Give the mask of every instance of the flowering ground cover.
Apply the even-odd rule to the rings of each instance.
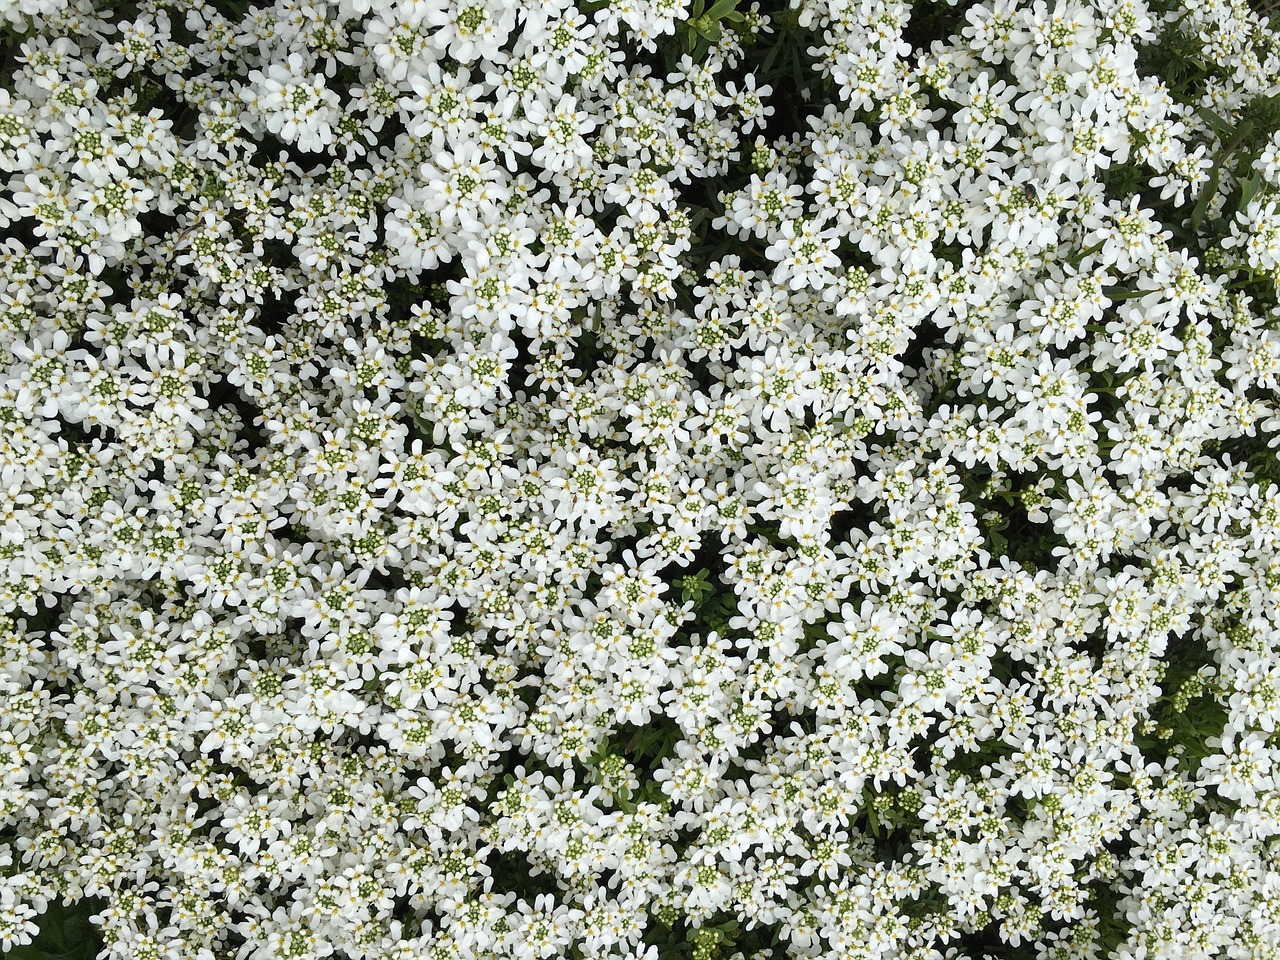
[[[12,958],[147,960],[785,960],[1157,960],[1280,957],[1280,304],[1280,31],[1241,0],[793,0],[222,0],[0,0],[0,947]]]

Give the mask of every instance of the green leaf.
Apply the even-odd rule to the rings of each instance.
[[[782,41],[772,44],[760,68],[759,75],[763,76],[768,75],[770,70],[774,63],[783,45]]]
[[[1219,180],[1220,165],[1215,164],[1209,178],[1208,182],[1203,189],[1191,214],[1190,221],[1192,233],[1198,231],[1206,213],[1212,197],[1216,194]]]
[[[710,20],[717,20],[734,10],[737,4],[738,0],[718,0],[705,14],[706,18]]]
[[[880,833],[880,822],[874,806],[874,804],[867,804],[866,809],[868,817],[868,826],[873,837],[879,837]]]
[[[683,576],[677,583],[681,588],[681,596],[683,602],[693,601],[700,604],[703,597],[712,592],[715,588],[708,580],[710,571],[704,567],[695,574]]]
[[[1202,119],[1213,129],[1221,134],[1226,135],[1232,133],[1235,128],[1233,124],[1208,107],[1201,107],[1198,112]]]
[[[237,21],[243,18],[248,11],[250,5],[248,0],[214,0],[212,5],[215,10],[224,17],[230,20]]]
[[[1237,209],[1244,210],[1256,194],[1262,183],[1260,175],[1256,172],[1241,184],[1241,194]]]
[[[86,898],[70,905],[57,901],[50,901],[47,911],[36,919],[40,930],[31,944],[13,948],[6,956],[7,960],[94,960],[101,946],[96,927],[88,919],[106,907],[105,901],[97,898]]]

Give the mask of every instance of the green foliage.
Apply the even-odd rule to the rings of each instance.
[[[1198,100],[1203,89],[1202,83],[1211,66],[1203,59],[1203,46],[1196,36],[1176,28],[1162,32],[1157,42],[1139,48],[1139,70],[1145,75],[1159,77],[1166,85],[1172,98],[1178,102],[1189,103]]]
[[[678,26],[677,35],[682,53],[690,54],[696,62],[705,56],[711,45],[719,41],[723,33],[722,22],[737,25],[745,22],[745,16],[736,10],[739,0],[717,0],[708,8],[703,0],[694,0],[689,19]]]
[[[5,955],[6,960],[91,960],[96,957],[102,946],[97,930],[88,919],[105,908],[105,901],[95,898],[85,898],[69,905],[51,900],[47,911],[37,919],[40,931],[30,945],[15,947]]]
[[[724,635],[729,631],[729,620],[738,613],[737,599],[732,590],[719,583],[713,582],[709,568],[702,568],[696,573],[679,578],[676,582],[681,591],[681,602],[693,603],[694,630],[704,634],[711,631]]]
[[[1243,105],[1236,116],[1224,116],[1205,104],[1204,91],[1220,81],[1223,68],[1207,60],[1201,39],[1175,26],[1163,32],[1157,42],[1139,48],[1139,72],[1160,80],[1173,100],[1191,107],[1217,140],[1207,182],[1196,195],[1178,203],[1141,189],[1149,174],[1132,161],[1102,173],[1109,195],[1123,199],[1141,193],[1144,207],[1152,209],[1172,230],[1176,241],[1201,254],[1215,250],[1236,217],[1265,186],[1252,166],[1272,136],[1280,127],[1280,97],[1257,97]],[[1209,216],[1217,197],[1224,201],[1220,215]]]
[[[1248,119],[1243,115],[1238,123],[1233,124],[1207,108],[1201,108],[1201,115],[1224,143],[1215,156],[1208,181],[1199,194],[1189,219],[1190,230],[1193,235],[1199,232],[1203,224],[1209,205],[1217,194],[1223,172],[1227,170],[1243,180],[1229,215],[1224,216],[1222,226],[1234,219],[1234,213],[1242,209],[1256,192],[1260,180],[1252,172],[1252,164],[1270,136],[1270,132],[1262,123],[1262,116],[1269,116],[1269,109],[1265,106],[1259,111],[1244,111],[1252,118]]]
[[[1264,492],[1270,484],[1280,485],[1280,457],[1276,448],[1270,446],[1271,435],[1260,431],[1254,436],[1243,435],[1226,441],[1209,440],[1202,448],[1202,454],[1220,462],[1227,460],[1236,464],[1242,463],[1246,466],[1252,482],[1257,483]]]
[[[619,737],[622,755],[633,762],[658,761],[672,754],[675,746],[683,736],[679,727],[667,717],[663,716],[644,726],[628,728],[630,736],[623,735]]]
[[[867,832],[876,840],[885,841],[902,838],[901,834],[911,832],[923,822],[916,816],[922,805],[922,798],[914,788],[902,789],[890,784],[880,790],[868,784],[864,788],[862,809],[866,819]]]
[[[676,582],[681,589],[681,598],[683,602],[693,601],[697,606],[701,606],[704,598],[715,590],[714,586],[708,581],[709,569],[703,568],[696,573],[681,578]]]
[[[1136,740],[1146,755],[1157,760],[1174,757],[1185,776],[1195,776],[1201,761],[1216,751],[1209,744],[1210,739],[1221,736],[1229,715],[1216,684],[1202,675],[1202,670],[1214,662],[1213,651],[1180,638],[1171,645],[1162,663],[1161,696],[1152,707],[1148,729]],[[1236,637],[1242,628],[1230,626],[1228,633]]]
[[[658,946],[661,960],[723,960],[740,952],[750,958],[765,958],[770,955],[769,950],[779,942],[780,937],[777,925],[759,925],[747,930],[740,918],[724,913],[718,913],[697,923],[682,915],[679,909],[669,904],[655,905],[654,915],[655,921],[645,936],[645,943]]]
[[[242,19],[251,7],[251,0],[212,0],[211,6],[225,18],[237,22]]]

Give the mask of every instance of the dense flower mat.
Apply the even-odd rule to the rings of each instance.
[[[1275,453],[1280,335],[1280,35],[1240,0],[1007,2],[560,0],[2,1],[0,165],[0,946],[35,957],[90,915],[95,932],[67,949],[126,960],[754,958],[1265,958],[1280,952],[1280,472]]]

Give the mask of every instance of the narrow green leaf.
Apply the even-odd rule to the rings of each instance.
[[[1234,125],[1219,114],[1208,107],[1201,107],[1198,112],[1209,126],[1221,134],[1230,134],[1234,129]]]
[[[1256,194],[1261,184],[1261,178],[1256,172],[1241,184],[1241,195],[1238,207],[1241,210],[1245,209]]]
[[[779,42],[771,45],[769,51],[764,60],[759,71],[760,75],[767,75],[783,45]]]
[[[1200,195],[1190,217],[1191,229],[1193,233],[1198,231],[1206,213],[1210,202],[1217,191],[1220,167],[1216,163],[1213,168],[1208,181]]]

